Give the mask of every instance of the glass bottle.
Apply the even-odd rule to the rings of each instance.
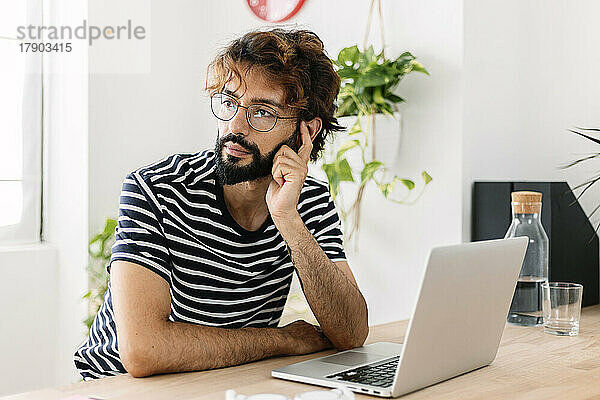
[[[541,223],[542,194],[538,192],[525,191],[511,192],[512,222],[504,238],[523,236],[529,237],[529,243],[517,283],[507,320],[510,323],[523,326],[535,326],[543,324],[542,307],[542,293],[541,284],[548,281],[548,253],[549,245],[548,238]]]

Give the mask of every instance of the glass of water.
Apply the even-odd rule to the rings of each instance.
[[[542,294],[543,298],[542,303],[544,332],[561,336],[576,336],[579,332],[582,295],[583,287],[581,284],[560,282],[544,282],[542,285]]]

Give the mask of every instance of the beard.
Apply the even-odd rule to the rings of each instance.
[[[217,135],[215,146],[215,162],[216,166],[215,170],[220,185],[234,185],[243,182],[247,182],[257,180],[271,175],[274,157],[283,145],[286,145],[296,152],[299,150],[298,140],[300,136],[299,125],[292,135],[286,140],[277,145],[272,151],[263,156],[257,146],[257,145],[248,141],[242,135],[230,133],[221,138]],[[241,158],[227,154],[223,157],[223,148],[227,142],[235,143],[242,147],[251,154],[251,162],[246,165],[238,165],[241,160]]]

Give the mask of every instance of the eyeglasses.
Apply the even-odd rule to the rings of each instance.
[[[240,107],[245,109],[247,122],[255,130],[261,132],[267,132],[272,130],[275,126],[278,119],[295,119],[298,117],[289,117],[279,116],[277,111],[273,108],[269,106],[261,104],[253,104],[249,106],[243,106],[233,97],[224,93],[216,93],[211,96],[211,109],[216,118],[223,121],[228,121],[233,119]]]

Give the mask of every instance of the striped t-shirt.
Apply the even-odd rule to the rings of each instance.
[[[214,151],[207,150],[196,154],[177,154],[135,171],[125,178],[121,191],[118,222],[108,273],[113,260],[123,260],[138,264],[154,272],[170,284],[171,306],[170,321],[226,328],[259,327],[277,327],[289,290],[294,269],[286,244],[269,216],[264,224],[256,231],[249,231],[241,227],[229,213],[224,201],[222,185],[216,180]],[[85,380],[126,373],[119,355],[110,282],[103,303],[94,320],[87,340],[83,342],[74,355],[75,366]],[[303,222],[332,262],[345,260],[339,219],[326,183],[307,176],[297,206]]]

